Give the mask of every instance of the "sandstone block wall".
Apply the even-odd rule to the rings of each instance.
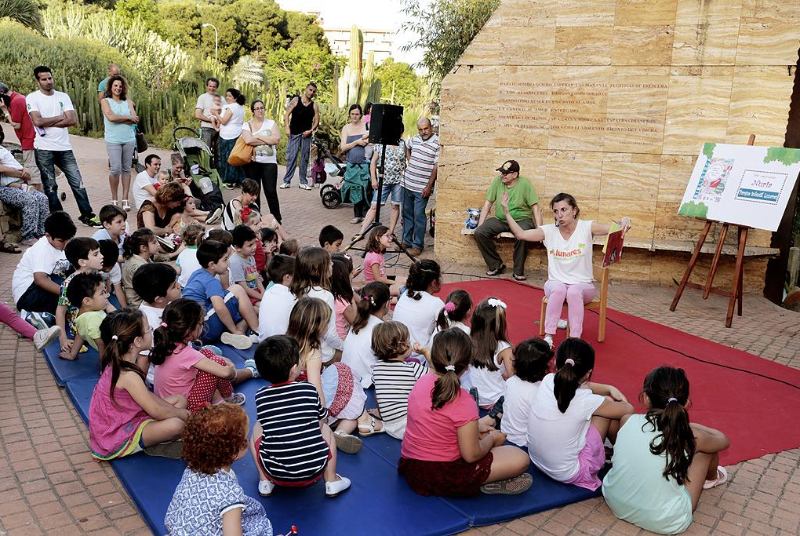
[[[547,200],[562,190],[577,196],[584,218],[606,221],[627,214],[635,223],[628,242],[643,249],[632,250],[618,271],[622,277],[665,283],[681,277],[703,222],[676,215],[696,157],[705,141],[746,144],[749,134],[756,134],[756,145],[783,146],[789,107],[800,43],[800,3],[781,0],[504,0],[442,84],[440,138],[442,143],[437,200],[436,255],[468,264],[482,264],[472,238],[460,235],[467,207],[480,207],[495,167],[511,157],[519,161],[524,175],[533,181],[542,200],[546,222],[549,218]],[[746,261],[746,282],[749,290],[762,289],[766,260],[755,255]],[[751,230],[748,242],[754,253],[768,253],[772,233]],[[545,261],[541,247],[532,249],[528,266],[535,267]],[[510,261],[510,246],[501,249]],[[723,270],[719,281],[730,281]]]

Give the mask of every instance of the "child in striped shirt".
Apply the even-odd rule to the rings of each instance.
[[[288,487],[307,487],[324,477],[326,497],[335,497],[350,488],[350,480],[336,473],[337,454],[333,432],[325,422],[328,413],[320,398],[315,386],[305,381],[295,381],[300,374],[299,344],[292,338],[285,335],[274,335],[261,342],[255,351],[255,362],[260,376],[272,384],[262,388],[256,393],[257,422],[254,427],[250,444],[250,450],[259,474],[259,494],[266,497],[271,495],[276,485]]]
[[[373,367],[373,377],[376,399],[386,431],[392,437],[402,440],[406,427],[409,395],[417,380],[429,371],[427,365],[412,361],[406,361],[413,350],[424,356],[430,366],[430,354],[427,348],[416,345],[412,347],[409,330],[404,324],[394,321],[388,321],[375,326],[372,335],[372,351],[379,360]]]

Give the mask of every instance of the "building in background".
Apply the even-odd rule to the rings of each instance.
[[[360,28],[363,36],[363,55],[365,59],[370,52],[374,52],[374,57],[376,64],[379,64],[388,58],[392,56],[392,49],[395,32],[392,30],[368,29]],[[330,45],[331,50],[334,54],[342,56],[349,57],[350,53],[350,42],[351,28],[337,28],[329,27],[323,22],[322,27]]]

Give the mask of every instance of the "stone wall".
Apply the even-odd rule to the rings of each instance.
[[[436,255],[468,264],[482,263],[472,237],[461,236],[466,207],[480,207],[495,167],[511,157],[519,161],[524,175],[533,181],[541,198],[545,221],[549,221],[547,201],[561,190],[577,196],[583,218],[607,221],[628,214],[635,224],[627,240],[632,247],[618,271],[624,277],[666,283],[681,277],[703,222],[676,215],[697,154],[705,141],[746,144],[749,134],[756,134],[756,145],[783,146],[790,101],[800,44],[800,3],[781,0],[504,0],[442,84],[440,137],[442,144],[438,185]],[[746,263],[747,289],[762,289],[766,262],[760,255],[770,252],[771,232],[750,231],[750,254]],[[544,262],[542,248],[533,248],[528,262],[532,268]],[[719,282],[731,281],[723,269]],[[503,247],[504,257],[510,257],[510,247]]]

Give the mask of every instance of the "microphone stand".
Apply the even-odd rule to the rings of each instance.
[[[378,176],[377,200],[375,217],[372,223],[363,232],[354,236],[350,244],[344,248],[345,252],[353,248],[355,244],[365,238],[369,233],[373,229],[381,224],[380,220],[381,208],[381,196],[385,171],[385,167],[386,143],[382,143],[381,157]],[[392,242],[396,245],[398,250],[407,255],[412,262],[418,262],[406,249],[393,233],[392,235]]]

